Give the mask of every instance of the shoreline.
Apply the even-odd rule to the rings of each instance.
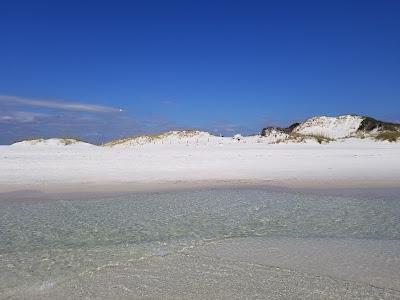
[[[38,184],[0,184],[0,200],[27,199],[42,199],[64,197],[79,198],[83,195],[89,198],[122,196],[128,194],[135,193],[180,192],[207,189],[244,189],[248,188],[261,189],[269,189],[283,191],[314,191],[312,192],[325,191],[367,190],[400,189],[400,182],[397,180],[377,180],[345,179],[341,180],[333,179],[318,180],[306,179],[266,180],[251,179],[233,180],[211,180],[193,180],[147,181],[125,182],[85,183],[66,183],[62,184],[58,183]]]

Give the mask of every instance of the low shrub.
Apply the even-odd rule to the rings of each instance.
[[[400,139],[400,132],[398,131],[382,131],[384,132],[380,132],[375,138],[378,140],[384,141],[395,142]]]

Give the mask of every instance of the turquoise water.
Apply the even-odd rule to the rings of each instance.
[[[385,191],[342,193],[300,192],[266,189],[220,189],[155,193],[139,193],[111,198],[97,199],[29,201],[7,200],[0,201],[0,290],[8,297],[49,289],[56,285],[61,285],[71,279],[98,271],[111,266],[128,265],[132,266],[152,257],[162,257],[214,241],[247,237],[337,238],[346,239],[400,240],[400,200],[397,196],[397,191]]]

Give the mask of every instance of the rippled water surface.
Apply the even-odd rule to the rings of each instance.
[[[3,199],[0,203],[0,287],[2,298],[36,297],[40,298],[51,297],[52,290],[58,291],[54,297],[68,296],[64,294],[72,288],[71,283],[86,282],[92,294],[88,296],[83,285],[81,295],[97,298],[106,298],[113,294],[119,298],[134,296],[163,296],[164,289],[152,290],[152,283],[156,287],[165,272],[172,272],[173,267],[182,263],[181,276],[187,277],[194,267],[190,265],[196,260],[189,260],[185,269],[185,261],[190,253],[211,243],[234,240],[241,241],[251,238],[269,238],[269,247],[274,238],[282,238],[300,240],[341,240],[400,241],[400,200],[397,191],[382,191],[333,194],[335,193],[281,191],[269,189],[241,189],[237,188],[153,193],[138,193],[113,198],[68,200],[24,201]],[[112,284],[106,278],[114,279],[119,276],[125,280],[135,274],[142,274],[139,279],[132,278],[123,284],[115,283],[116,289],[109,293],[96,294],[96,284]],[[151,264],[156,280],[136,286],[144,278],[142,272],[144,264]],[[395,296],[384,294],[383,290],[367,292],[364,288],[365,295],[390,298]],[[251,248],[237,246],[238,251],[251,253]],[[296,289],[286,297],[295,297],[300,295]],[[93,283],[89,282],[99,274],[104,277]],[[260,250],[267,244],[253,243]],[[215,297],[229,297],[229,294],[214,294]],[[222,267],[217,267],[213,274],[221,273]],[[262,275],[254,271],[261,279],[271,275]],[[265,291],[261,290],[257,295],[262,298]],[[237,260],[228,267],[242,262]],[[209,256],[202,254],[203,261]],[[275,288],[286,290],[287,286]],[[396,292],[396,288],[392,286],[392,292]],[[117,273],[109,274],[110,269]],[[180,295],[166,294],[172,297]],[[199,271],[199,276],[206,273]]]

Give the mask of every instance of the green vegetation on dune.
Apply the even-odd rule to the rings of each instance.
[[[152,134],[145,134],[133,136],[124,137],[104,143],[102,146],[113,146],[125,143],[125,142],[132,141],[140,139],[144,139],[149,141],[150,142],[160,139],[165,138],[174,134],[179,138],[192,137],[199,133],[199,130],[191,129],[187,129],[185,130],[176,130],[158,133]]]
[[[400,140],[400,131],[382,131],[384,132],[380,132],[375,138],[378,140],[384,141],[395,142],[398,140]]]
[[[381,131],[395,131],[400,130],[400,124],[393,123],[389,122],[380,121],[370,117],[364,117],[364,119],[361,123],[359,129],[358,127],[358,131],[364,131],[369,132],[377,129]]]
[[[374,136],[376,140],[384,141],[395,142],[400,139],[400,124],[393,123],[380,121],[370,117],[365,117],[361,123],[359,129],[358,127],[358,132],[366,132],[368,133],[372,131],[378,131],[378,133]]]

